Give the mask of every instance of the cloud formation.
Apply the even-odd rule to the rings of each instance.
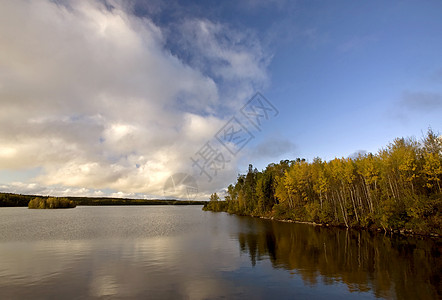
[[[168,42],[172,45],[172,48],[179,48],[177,55],[184,61],[194,68],[200,70],[207,76],[214,79],[221,87],[218,92],[222,98],[229,99],[229,103],[224,103],[225,106],[229,106],[236,110],[244,104],[244,100],[259,89],[263,87],[268,80],[266,69],[270,62],[271,56],[265,54],[265,52],[258,38],[250,31],[242,32],[236,31],[228,26],[205,19],[190,19],[174,25],[172,25],[172,33],[169,38]]]
[[[116,1],[109,6],[97,1],[65,1],[61,4],[50,1],[19,1],[3,1],[0,5],[0,136],[0,170],[23,170],[40,167],[42,171],[32,182],[3,184],[2,189],[23,192],[42,193],[51,189],[60,194],[67,189],[78,194],[102,193],[99,189],[112,190],[127,195],[161,195],[163,185],[167,178],[177,172],[192,172],[190,158],[224,123],[227,117],[216,112],[219,107],[236,107],[239,100],[245,100],[257,88],[267,82],[266,67],[270,58],[259,46],[258,40],[206,20],[184,20],[180,40],[174,45],[184,47],[171,50],[167,45],[171,37],[157,24],[145,17],[136,17],[124,3]],[[200,188],[203,192],[226,184],[236,172],[235,158],[217,179],[217,183],[202,184]],[[230,82],[238,82],[227,92],[219,88]],[[255,45],[249,52],[244,45]],[[192,61],[184,59],[185,55],[193,57]],[[201,58],[200,63],[194,61],[197,57]]]

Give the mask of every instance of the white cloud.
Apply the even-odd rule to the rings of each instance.
[[[199,69],[204,73],[216,79],[218,83],[222,83],[222,88],[218,91],[224,98],[229,99],[231,103],[223,103],[227,106],[232,105],[235,109],[239,107],[243,101],[253,93],[265,87],[268,82],[268,77],[266,69],[270,62],[271,56],[266,54],[258,38],[250,31],[245,30],[241,32],[233,29],[227,25],[218,23],[205,19],[190,19],[178,24],[174,29],[176,33],[172,35],[173,41],[168,42],[178,45],[182,51],[181,56],[191,65]]]
[[[231,41],[223,39],[224,26],[201,20],[187,20],[184,33],[196,32],[184,37],[195,46],[184,51],[197,55],[204,54],[204,61],[212,66],[211,72],[207,73],[205,67],[183,61],[166,49],[166,39],[162,29],[148,19],[133,16],[117,1],[111,10],[96,1],[67,1],[65,5],[47,1],[1,1],[0,8],[0,125],[0,169],[19,170],[39,167],[42,171],[33,181],[18,184],[6,183],[2,189],[22,191],[86,194],[102,193],[101,189],[111,189],[123,195],[135,195],[140,194],[161,195],[164,183],[170,175],[179,171],[192,172],[190,157],[222,126],[224,117],[216,114],[218,105],[229,105],[239,99],[245,100],[256,87],[264,85],[267,80],[266,69],[268,59],[256,40],[230,30],[227,35],[235,38]],[[208,186],[201,182],[200,190],[204,192],[225,185],[236,173],[236,161],[232,160],[226,171]],[[220,81],[238,83],[227,93],[219,89]],[[253,45],[250,51],[244,45]]]

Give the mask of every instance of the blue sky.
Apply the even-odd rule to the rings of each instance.
[[[256,138],[265,142],[266,137],[275,134],[294,143],[293,151],[286,154],[312,159],[317,156],[327,159],[349,155],[358,151],[376,152],[397,137],[413,136],[419,139],[430,126],[437,131],[442,124],[440,116],[442,109],[442,23],[440,16],[442,5],[439,1],[414,1],[372,1],[366,2],[338,1],[246,1],[241,4],[236,1],[190,1],[179,6],[179,14],[195,16],[208,19],[250,32],[257,37],[271,58],[268,68],[269,82],[262,91],[282,112],[262,136]],[[164,13],[153,18],[167,26],[177,21],[169,15],[177,14],[174,9],[165,9]],[[267,158],[257,162],[261,169],[269,162]],[[138,13],[147,15],[142,0]]]
[[[294,130],[290,137],[299,147],[300,155],[310,158],[316,155],[330,159],[336,156],[345,156],[357,150],[375,151],[396,137],[413,135],[417,137],[430,126],[438,130],[441,124],[440,112],[441,106],[441,38],[442,24],[438,14],[440,3],[392,2],[387,6],[375,1],[362,6],[345,3],[306,8],[307,14],[314,16],[295,25],[313,28],[314,35],[308,40],[291,42],[276,51],[271,68],[272,86],[266,93],[288,111],[298,111],[284,119],[287,125],[291,123]],[[424,98],[434,95],[435,100],[427,104]]]
[[[397,137],[415,136],[418,140],[429,127],[438,132],[442,126],[442,2],[438,1],[206,1],[38,1],[19,1],[3,1],[0,5],[0,162],[0,190],[24,193],[142,197],[164,197],[164,182],[177,173],[189,174],[197,180],[201,199],[233,182],[238,172],[245,172],[250,162],[262,170],[269,163],[285,159],[321,157],[326,160],[348,156],[360,151],[376,152]],[[240,109],[258,90],[280,111],[277,116],[266,121],[260,131],[250,129],[254,137],[237,155],[228,155],[214,137],[232,116],[241,117]],[[189,158],[194,157],[207,141],[225,155],[223,166],[210,182],[196,169]]]

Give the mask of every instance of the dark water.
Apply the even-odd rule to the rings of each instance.
[[[442,262],[440,241],[428,239],[395,237],[337,229],[329,229],[300,224],[284,223],[201,211],[201,207],[142,206],[138,207],[79,207],[67,210],[29,210],[25,208],[0,208],[0,299],[84,299],[88,298],[191,299],[230,299],[234,298],[257,299],[371,299],[375,298],[398,299],[441,299]]]

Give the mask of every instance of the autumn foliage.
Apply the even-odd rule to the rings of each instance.
[[[36,197],[29,201],[28,208],[33,209],[46,209],[67,208],[75,208],[77,204],[73,201],[66,198],[51,197],[47,198],[40,197]]]
[[[228,186],[225,204],[217,203],[216,207],[235,214],[262,216],[352,227],[379,228],[387,231],[402,230],[418,233],[442,233],[442,140],[430,129],[421,143],[411,138],[398,138],[376,154],[362,154],[355,158],[337,158],[326,162],[316,157],[311,163],[301,159],[269,164],[266,169],[261,172],[249,170],[248,174],[238,176],[236,184]],[[205,208],[210,210],[214,204],[210,203]]]

